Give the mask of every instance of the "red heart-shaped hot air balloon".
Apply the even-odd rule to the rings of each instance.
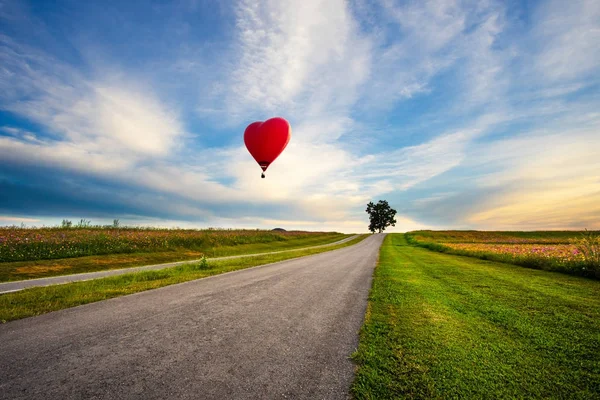
[[[247,127],[244,133],[244,141],[248,150],[263,170],[262,178],[265,177],[264,172],[269,166],[281,153],[286,147],[291,137],[291,126],[284,118],[276,117],[263,122],[254,122]]]

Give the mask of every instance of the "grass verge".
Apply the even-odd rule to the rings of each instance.
[[[323,233],[325,234],[296,238],[291,238],[285,241],[262,243],[242,244],[234,246],[219,246],[201,251],[189,249],[180,249],[176,251],[167,251],[139,253],[115,254],[102,255],[46,260],[7,262],[0,263],[0,282],[14,281],[73,274],[99,271],[179,261],[199,259],[203,256],[210,257],[216,257],[246,254],[253,254],[265,252],[287,250],[332,243],[343,239],[351,235],[335,233]]]
[[[409,245],[402,234],[387,235],[381,249],[379,264],[376,269],[365,322],[360,334],[359,348],[353,357],[359,367],[352,390],[356,399],[445,398],[600,398],[600,281],[464,257],[437,253]]]
[[[213,261],[206,263],[199,262],[161,270],[140,272],[93,280],[53,286],[32,288],[12,293],[0,294],[0,322],[5,322],[102,300],[202,278],[223,273],[275,262],[329,251],[353,245],[365,239],[368,235],[362,235],[345,243],[328,247],[292,251],[284,253],[217,261]]]

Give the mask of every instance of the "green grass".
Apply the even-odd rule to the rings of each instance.
[[[233,246],[215,246],[206,248],[201,251],[190,249],[180,249],[176,251],[161,251],[121,254],[112,254],[60,259],[10,262],[0,263],[0,282],[15,281],[62,275],[91,272],[179,261],[199,259],[204,255],[208,257],[217,257],[233,255],[250,254],[295,249],[331,243],[342,239],[351,235],[336,233],[324,233],[318,234],[291,236],[285,240],[262,243],[241,244]]]
[[[469,398],[482,399],[505,398],[564,398],[585,399],[600,398],[600,282],[584,278],[464,257],[437,253],[408,245],[403,234],[387,235],[381,249],[379,263],[376,269],[365,322],[361,331],[359,348],[353,357],[359,367],[352,390],[357,399],[441,398]]]
[[[597,256],[589,258],[583,257],[580,246],[576,246],[576,242],[581,242],[584,232],[576,231],[503,232],[484,231],[412,231],[404,234],[407,242],[412,245],[443,253],[477,258],[504,263],[509,263],[529,268],[539,269],[600,279],[600,264]],[[497,251],[492,248],[494,244],[506,245],[513,250],[507,251]],[[541,251],[534,252],[527,250],[527,246],[540,245]],[[453,243],[464,244],[465,248],[452,248]],[[599,237],[599,233],[593,231],[588,233],[592,238]],[[599,250],[591,250],[590,246],[585,246],[589,255]],[[476,245],[480,243],[490,247],[482,248]],[[555,247],[545,251],[544,247]],[[577,248],[577,253],[572,252]]]
[[[200,263],[189,264],[161,270],[135,273],[106,278],[54,286],[33,288],[12,293],[0,294],[0,321],[5,322],[111,298],[143,291],[223,273],[293,258],[320,253],[353,245],[364,239],[368,235],[362,235],[345,243],[326,247],[292,251],[284,253],[217,261],[210,261],[206,264]]]

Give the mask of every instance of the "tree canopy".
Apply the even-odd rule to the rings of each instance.
[[[377,204],[370,202],[368,203],[366,211],[369,215],[370,220],[369,229],[373,234],[376,230],[380,233],[384,230],[389,226],[395,226],[396,220],[394,218],[397,212],[396,210],[391,208],[386,200],[380,200]]]

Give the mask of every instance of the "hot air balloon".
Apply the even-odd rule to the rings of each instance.
[[[262,122],[252,122],[246,129],[244,133],[244,141],[248,150],[262,169],[261,177],[265,179],[265,172],[269,166],[282,152],[286,147],[291,137],[291,126],[284,118],[276,117]]]

